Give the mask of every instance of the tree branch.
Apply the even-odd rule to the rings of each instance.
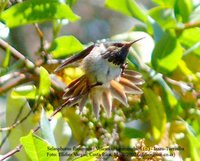
[[[179,26],[175,29],[178,31],[182,31],[186,29],[197,27],[200,27],[200,21],[196,21],[194,22],[190,22],[186,23],[181,26]]]
[[[19,144],[16,148],[9,152],[2,156],[4,157],[0,158],[0,161],[2,161],[12,156],[16,153],[21,151],[22,147],[22,144]],[[59,112],[61,111],[64,106],[61,106],[57,108],[51,115],[48,119],[49,121],[50,122],[55,115]],[[38,126],[37,127],[33,129],[33,133],[37,132],[37,131],[42,127]]]
[[[29,68],[34,68],[35,67],[34,63],[29,60],[22,54],[13,47],[6,42],[2,39],[0,37],[0,48],[4,49],[5,50],[9,49],[11,53],[13,56],[14,57],[17,59],[19,59],[25,62],[25,65]]]
[[[24,74],[20,74],[18,78],[17,78],[11,82],[10,82],[5,85],[1,87],[0,88],[0,94],[7,91],[12,88],[15,87],[15,86],[20,84],[24,82],[27,78]]]
[[[20,146],[19,144],[16,148],[9,152],[1,158],[0,157],[0,161],[2,161],[12,156],[16,153],[20,151],[21,151],[22,147],[21,143]]]

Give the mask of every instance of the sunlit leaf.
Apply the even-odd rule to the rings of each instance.
[[[198,5],[193,11],[190,16],[190,21],[192,22],[199,21],[200,19],[200,15],[199,17],[200,13],[200,5]]]
[[[194,130],[188,123],[184,121],[187,131],[187,136],[189,140],[190,146],[189,144],[190,148],[191,158],[196,161],[196,160],[200,160],[200,152],[199,154],[200,148],[200,140],[198,139],[196,134]]]
[[[200,67],[197,67],[196,64],[200,63],[200,61],[197,57],[196,55],[187,55],[190,57],[185,61],[181,60],[178,65],[177,70],[176,72],[175,70],[174,76],[175,78],[180,79],[185,79],[185,77],[189,80],[199,81],[198,80],[198,79],[196,75],[193,73],[200,70]],[[191,63],[191,61],[193,62],[195,63]]]
[[[10,54],[10,50],[11,49],[7,48],[6,53],[6,55],[2,64],[2,65],[4,68],[8,67],[10,60],[11,52]]]
[[[175,37],[174,37],[169,33],[165,33],[162,37],[161,39],[156,45],[153,52],[151,61],[153,66],[156,71],[166,74],[167,73],[169,73],[176,69],[176,68],[178,64],[181,59],[182,55],[182,48],[178,41],[177,41]]]
[[[158,95],[152,90],[148,88],[146,88],[145,87],[144,92],[145,99],[149,108],[149,112],[150,118],[152,129],[153,136],[155,140],[155,141],[159,141],[162,137],[164,133],[166,124],[166,114],[163,106],[161,102],[161,100],[159,100]]]
[[[200,160],[200,155],[199,150],[200,152],[200,143],[198,139],[194,136],[192,135],[188,135],[188,136],[190,143],[191,158],[195,161],[198,160]]]
[[[36,92],[37,94],[36,89],[37,88],[33,85],[25,85],[17,87],[12,90],[11,95],[13,98],[20,98],[35,99],[36,97]]]
[[[178,20],[183,22],[187,22],[189,19],[189,17],[192,11],[193,7],[193,1],[191,0],[176,0],[175,6],[174,9],[175,15]]]
[[[151,0],[154,2],[162,6],[173,8],[174,4],[176,0]]]
[[[59,37],[54,40],[49,50],[49,51],[55,59],[56,58],[60,58],[65,57],[69,55],[80,51],[84,49],[84,46],[73,36],[61,36],[63,37]]]
[[[146,22],[147,18],[147,16],[144,11],[141,10],[141,9],[135,1],[136,0],[106,0],[105,4],[106,6],[107,7],[116,11],[121,12],[121,13],[126,15],[129,16],[134,17],[144,22]]]
[[[75,112],[73,108],[69,108],[65,111],[64,116],[65,120],[66,120],[70,127],[72,131],[73,135],[74,138],[80,143],[85,136],[87,135],[88,127],[87,127],[82,123],[80,118]]]
[[[181,108],[177,99],[173,91],[172,90],[165,81],[162,77],[158,77],[156,80],[161,86],[161,87],[163,91],[163,95],[162,95],[164,106],[165,104],[165,108],[168,120],[171,120],[174,116],[175,115],[177,110],[179,110],[179,108]]]
[[[42,67],[40,67],[40,78],[39,91],[39,95],[40,95],[44,96],[49,94],[50,93],[51,81],[48,71],[44,68]]]
[[[30,1],[25,1],[21,3],[19,3],[6,10],[2,13],[1,18],[5,22],[7,26],[11,27],[15,27],[27,24],[41,22],[53,20],[58,19],[67,19],[72,22],[78,20],[79,18],[80,17],[73,13],[69,6],[56,0],[28,0]]]
[[[54,136],[53,131],[50,126],[50,123],[48,119],[44,110],[45,109],[42,109],[41,116],[40,115],[40,120],[41,132],[43,139],[45,139],[49,143],[55,147],[56,147],[56,144]]]
[[[200,56],[200,46],[198,44],[199,44],[200,36],[200,28],[196,27],[194,28],[184,30],[182,34],[180,35],[179,40],[182,45],[183,43],[183,46],[187,48],[191,48],[195,46],[196,45],[198,45],[195,49],[194,47],[193,50],[187,51],[187,53],[185,54],[194,53],[199,56]]]
[[[27,154],[30,158],[33,161],[59,161],[59,155],[57,151],[55,150],[50,150],[47,148],[52,146],[46,142],[42,139],[35,135],[31,132],[28,135],[21,138],[20,141],[24,148]]]
[[[155,20],[143,11],[138,5],[135,0],[106,0],[106,1],[105,5],[109,8],[119,12],[125,15],[133,17],[145,23],[147,27],[149,33],[153,33],[156,41],[158,41],[162,35],[162,29]]]
[[[53,125],[54,129],[54,135],[56,139],[55,142],[56,140],[57,147],[66,147],[66,146],[70,140],[70,139],[72,136],[72,131],[68,124],[61,115],[60,117],[58,117],[54,118],[51,122],[51,126],[53,123],[54,127]]]
[[[176,26],[176,20],[173,15],[174,14],[172,9],[168,9],[167,7],[159,6],[160,7],[155,7],[150,10],[149,11],[149,15],[161,26],[166,29],[167,28],[172,28]]]

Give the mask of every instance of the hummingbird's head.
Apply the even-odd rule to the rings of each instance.
[[[108,59],[109,62],[111,62],[116,65],[120,65],[124,64],[127,56],[129,52],[129,50],[132,45],[133,44],[142,39],[144,38],[141,38],[134,41],[128,42],[119,42],[109,43],[105,45],[107,47],[107,51],[106,52],[102,54],[102,56],[104,59]]]

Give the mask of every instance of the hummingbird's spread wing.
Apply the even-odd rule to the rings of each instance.
[[[88,55],[94,47],[96,45],[92,45],[82,51],[78,54],[72,56],[66,59],[60,66],[55,69],[55,73],[56,72],[60,70],[65,67],[66,67],[71,64],[82,59]]]

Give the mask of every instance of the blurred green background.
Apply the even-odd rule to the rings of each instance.
[[[1,157],[21,143],[24,148],[8,160],[35,160],[35,156],[42,160],[76,160],[125,160],[171,160],[176,161],[180,160],[193,161],[200,160],[200,82],[200,4],[199,0],[146,0],[142,1],[128,0],[45,0],[41,1],[37,0],[18,1],[0,0],[0,7],[0,105],[1,145],[0,149]],[[144,92],[141,96],[128,95],[129,105],[128,109],[115,100],[111,118],[107,117],[105,111],[101,110],[99,120],[94,115],[89,101],[81,116],[76,107],[65,108],[49,123],[46,118],[62,103],[63,88],[70,82],[83,74],[79,67],[70,67],[56,74],[53,71],[63,59],[82,50],[90,43],[102,39],[106,39],[128,41],[137,39],[142,37],[146,38],[133,45],[128,58],[128,68],[141,72],[146,83],[141,87]],[[55,156],[47,157],[49,146],[68,148],[69,155],[58,156],[63,150],[51,151]],[[40,131],[34,134],[30,131],[40,123],[41,127]],[[83,157],[79,156],[86,153],[92,154]],[[92,148],[84,151],[80,148]],[[104,155],[112,152],[111,156]],[[23,54],[27,59],[22,58]]]

